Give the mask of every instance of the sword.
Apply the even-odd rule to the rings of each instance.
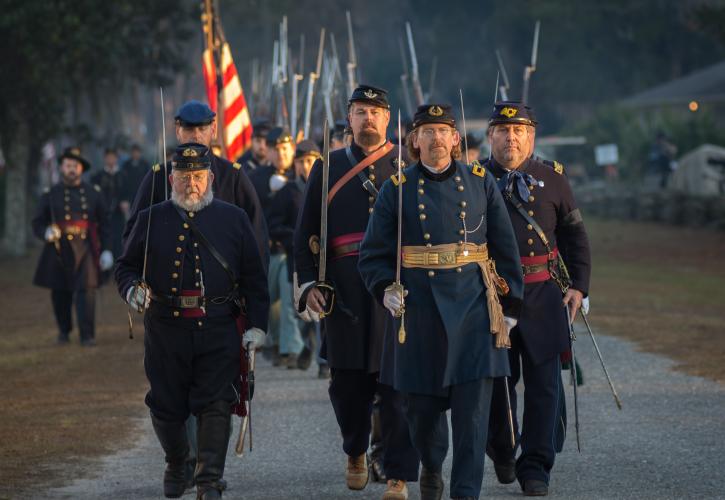
[[[469,157],[467,138],[467,133],[465,117],[462,89],[459,88],[460,101],[461,105],[461,109],[463,128],[464,140],[465,152],[466,164],[470,164]]]
[[[584,321],[591,339],[607,380],[616,404],[619,410],[622,410],[622,405],[609,374],[592,330],[588,322],[587,316],[580,307],[579,311]]]
[[[330,146],[329,122],[325,119],[323,129],[323,150],[321,208],[320,233],[319,248],[318,281],[313,285],[322,292],[325,298],[327,309],[320,314],[321,319],[327,315],[331,314],[334,303],[334,287],[326,278],[328,227],[329,172],[330,168],[329,162]]]
[[[401,280],[402,255],[401,251],[402,243],[402,218],[403,214],[402,203],[403,199],[402,164],[402,136],[401,113],[399,108],[398,117],[398,181],[397,234],[396,261],[396,275],[395,288],[399,291],[401,298],[401,307],[396,316],[400,316],[400,327],[398,333],[398,340],[400,344],[404,344],[406,340],[406,333],[404,325],[404,316],[405,312],[404,303],[404,297],[405,293]]]
[[[249,433],[249,451],[253,451],[252,424],[252,414],[251,410],[252,406],[251,402],[254,389],[254,379],[255,351],[250,349],[248,344],[246,351],[246,356],[248,369],[247,384],[247,388],[248,398],[246,402],[247,415],[241,419],[239,434],[235,448],[235,454],[241,458],[244,453],[244,443],[247,432]]]
[[[565,305],[567,323],[569,327],[571,357],[572,355],[571,366],[571,375],[573,388],[575,421],[575,426],[577,445],[577,449],[581,454],[578,408],[577,387],[577,374],[575,358],[574,342],[576,341],[576,337],[570,315],[568,305]]]
[[[164,168],[164,178],[168,179],[167,163],[166,148],[166,140],[165,117],[164,104],[163,87],[160,87],[160,100],[161,106],[162,128],[162,153]],[[165,200],[168,200],[168,181],[164,182],[165,190]],[[153,188],[152,191],[153,194]]]

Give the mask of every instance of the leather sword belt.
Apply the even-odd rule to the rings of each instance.
[[[521,256],[522,269],[524,276],[524,283],[526,284],[542,282],[551,279],[550,268],[551,263],[556,261],[558,254],[558,249],[555,248],[549,253],[541,255],[536,255],[532,257],[528,256]]]
[[[505,333],[505,326],[503,320],[503,312],[498,295],[506,296],[509,292],[509,287],[505,280],[499,276],[496,270],[494,261],[490,259],[486,243],[479,245],[468,243],[461,245],[454,243],[429,246],[402,246],[402,267],[407,268],[448,269],[456,268],[469,263],[475,263],[479,266],[486,288],[487,305],[490,321],[490,329],[493,334]]]
[[[209,304],[222,304],[230,300],[229,296],[210,297],[202,296],[200,290],[182,290],[180,295],[170,295],[151,293],[151,299],[166,306],[178,309],[182,309],[181,314],[182,317],[197,317],[204,316],[205,312],[204,308]]]
[[[333,259],[338,259],[344,257],[359,255],[360,245],[365,233],[351,233],[345,235],[339,236],[331,239],[330,244]]]

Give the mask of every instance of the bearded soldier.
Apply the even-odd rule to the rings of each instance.
[[[518,479],[525,496],[543,496],[548,494],[548,486],[556,452],[563,438],[561,411],[563,392],[562,388],[560,354],[569,350],[570,341],[566,307],[570,318],[574,318],[588,290],[591,264],[587,234],[562,165],[557,162],[543,162],[532,157],[536,123],[532,108],[517,102],[497,102],[489,122],[488,137],[492,150],[492,159],[486,166],[496,179],[503,194],[519,246],[525,285],[524,299],[521,318],[511,334],[512,348],[509,352],[512,374],[510,397],[516,428],[516,383],[522,375],[525,388],[523,420],[520,436],[521,453],[515,461],[515,451],[510,445],[505,391],[502,379],[496,381],[491,417],[488,453],[494,462],[499,482],[510,483]]]
[[[33,281],[35,285],[51,289],[51,299],[59,331],[57,339],[57,344],[67,344],[72,327],[72,306],[75,301],[81,346],[95,346],[95,293],[100,284],[100,271],[110,270],[113,264],[108,217],[105,201],[98,186],[88,184],[81,179],[82,173],[90,168],[88,161],[82,157],[78,147],[70,147],[65,150],[59,159],[61,181],[42,196],[37,213],[32,222],[33,233],[45,243]]]
[[[509,373],[506,349],[509,329],[515,324],[520,308],[523,285],[516,243],[503,200],[491,175],[479,165],[468,166],[460,162],[460,139],[449,105],[428,104],[418,107],[408,141],[409,153],[415,164],[403,170],[401,179],[396,175],[383,186],[361,246],[359,269],[368,289],[396,320],[386,332],[381,379],[406,395],[406,415],[414,444],[421,456],[422,468],[420,480],[421,499],[439,500],[443,493],[442,466],[447,453],[449,435],[446,411],[450,409],[453,438],[453,462],[450,489],[451,498],[478,499],[482,483],[487,427],[494,378]]]
[[[323,166],[318,161],[310,175],[295,235],[295,265],[301,287],[300,309],[323,314],[324,341],[323,351],[331,369],[330,399],[342,434],[344,451],[347,455],[346,481],[349,489],[364,489],[369,477],[366,453],[369,444],[371,424],[371,406],[376,390],[381,394],[381,417],[385,448],[384,464],[387,486],[383,499],[407,498],[407,481],[417,481],[418,457],[411,443],[403,413],[402,398],[391,386],[378,383],[382,342],[387,312],[367,293],[357,268],[360,244],[382,182],[396,170],[397,149],[385,138],[390,116],[387,92],[375,87],[362,85],[355,89],[349,100],[347,116],[353,132],[353,144],[329,155],[329,217],[321,222],[321,211]],[[321,229],[326,229],[328,261],[318,263]],[[326,269],[325,283],[320,281],[319,268]]]
[[[197,416],[198,451],[194,477],[197,487],[197,499],[220,498],[224,485],[222,481],[229,438],[232,406],[239,401],[240,342],[251,351],[263,341],[269,305],[265,272],[250,220],[242,209],[214,198],[211,187],[215,176],[210,170],[213,160],[207,146],[190,143],[179,146],[172,162],[171,199],[139,212],[115,272],[120,295],[135,309],[145,312],[144,365],[151,389],[146,396],[154,429],[166,456],[167,467],[164,476],[164,494],[168,497],[180,497],[186,489],[185,465],[189,452],[185,421],[190,413]],[[246,331],[241,339],[237,321],[242,303],[246,310]]]

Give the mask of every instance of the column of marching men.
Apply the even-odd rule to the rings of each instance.
[[[165,454],[164,495],[173,499],[196,485],[198,498],[219,498],[228,486],[223,478],[232,414],[245,415],[247,354],[258,349],[281,369],[307,369],[316,357],[320,378],[329,379],[329,395],[346,457],[344,482],[351,490],[363,490],[371,479],[385,484],[383,499],[408,499],[409,483],[418,481],[422,499],[442,499],[445,488],[442,466],[452,439],[452,469],[448,488],[451,499],[480,497],[486,453],[492,459],[497,480],[505,484],[518,481],[524,496],[546,496],[556,453],[562,450],[567,425],[561,367],[570,350],[567,317],[574,317],[588,291],[590,259],[586,232],[562,165],[533,157],[536,123],[532,108],[517,102],[496,102],[488,125],[491,157],[480,163],[471,137],[470,164],[461,161],[462,138],[449,104],[422,104],[397,143],[387,138],[392,115],[385,90],[362,84],[349,96],[347,121],[334,124],[322,148],[308,139],[297,143],[288,131],[261,119],[254,122],[252,147],[236,162],[228,162],[211,151],[218,132],[215,113],[202,102],[188,101],[175,114],[176,149],[167,165],[143,166],[137,149],[119,174],[115,150],[106,151],[104,169],[87,184],[80,176],[90,167],[78,148],[68,148],[59,159],[61,182],[43,195],[32,229],[45,243],[34,282],[50,289],[61,343],[68,343],[74,300],[83,345],[94,345],[94,291],[113,270],[121,297],[144,317],[144,365],[150,386],[146,399],[155,432]],[[517,422],[517,383],[524,377],[523,423]]]

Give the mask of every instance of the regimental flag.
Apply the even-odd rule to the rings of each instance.
[[[223,118],[224,122],[223,133],[227,159],[234,161],[240,156],[251,146],[252,126],[249,112],[236,68],[233,61],[228,43],[223,43],[221,52],[222,94]]]
[[[213,56],[213,52],[209,47],[203,51],[202,60],[203,66],[202,66],[205,85],[210,108],[216,113],[218,106],[218,94],[216,69]]]

